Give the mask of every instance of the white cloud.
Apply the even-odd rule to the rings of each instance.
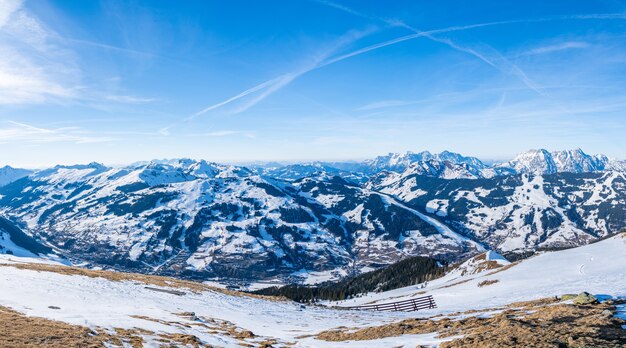
[[[0,66],[0,104],[17,104],[40,103],[50,101],[61,101],[77,97],[78,88],[74,87],[78,79],[78,70],[73,63],[72,53],[54,44],[57,35],[43,24],[23,7],[22,1],[16,0],[0,0]]]
[[[97,136],[92,133],[77,127],[49,128],[39,127],[23,123],[11,121],[6,121],[7,126],[0,128],[0,143],[18,142],[36,144],[61,142],[80,143],[89,143],[106,142],[115,140],[114,138],[105,136]]]

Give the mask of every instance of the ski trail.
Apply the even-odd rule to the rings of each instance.
[[[478,251],[483,252],[487,250],[483,245],[459,234],[455,232],[446,225],[442,223],[436,219],[426,215],[399,202],[391,196],[377,192],[372,192],[379,195],[389,204],[393,204],[402,208],[410,211],[432,226],[440,233],[445,236],[460,242],[466,242],[473,245]]]

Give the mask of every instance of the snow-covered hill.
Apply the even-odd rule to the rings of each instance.
[[[364,172],[360,171],[361,167],[357,167],[347,166],[351,170],[341,169],[346,166],[339,163],[311,162],[309,163],[292,164],[286,165],[276,164],[261,166],[253,166],[252,169],[261,176],[288,181],[294,181],[300,179],[313,177],[320,178],[336,176],[340,176],[344,179],[357,183],[364,183],[368,178]]]
[[[352,311],[312,306],[304,306],[291,302],[252,297],[211,288],[197,283],[182,282],[174,279],[110,272],[92,271],[65,267],[46,261],[0,255],[0,314],[9,319],[21,319],[28,315],[34,339],[56,340],[72,338],[35,330],[46,319],[71,324],[63,328],[63,334],[68,336],[81,327],[90,328],[86,339],[110,347],[130,346],[134,342],[146,346],[193,345],[223,347],[271,345],[277,347],[287,346],[308,347],[413,347],[422,345],[432,347],[442,342],[462,339],[463,335],[440,337],[436,325],[424,334],[404,334],[398,331],[359,341],[324,341],[318,335],[321,331],[348,328],[352,331],[368,327],[378,327],[414,317],[425,321],[457,320],[470,317],[485,318],[501,312],[509,303],[589,291],[603,299],[626,297],[626,236],[620,235],[591,245],[563,251],[545,253],[509,266],[494,253],[485,254],[468,261],[455,271],[442,278],[423,284],[343,301],[340,305],[375,302],[388,302],[428,294],[434,296],[439,308],[408,313],[394,312]],[[3,322],[4,328],[20,330],[21,337],[29,337],[25,328],[11,327],[15,321]],[[496,262],[489,267],[482,267],[487,262]]]
[[[154,280],[137,275],[79,272],[74,272],[63,266],[46,263],[40,266],[41,260],[0,255],[0,309],[7,307],[31,317],[39,317],[87,327],[96,332],[112,332],[130,347],[130,337],[143,341],[145,347],[160,347],[165,342],[182,347],[186,343],[196,342],[203,346],[220,347],[261,346],[272,341],[272,346],[281,347],[296,343],[302,347],[337,347],[338,345],[303,336],[312,335],[324,330],[348,324],[352,326],[361,327],[375,323],[385,323],[408,317],[408,313],[357,313],[309,307],[303,309],[299,304],[285,301],[271,301],[222,291],[198,284],[188,286],[172,279],[168,285],[158,278]],[[385,346],[391,343],[411,341],[412,337],[374,341],[375,346]],[[113,339],[105,346],[119,347]],[[353,343],[338,346],[354,346]]]
[[[626,232],[601,241],[581,247],[566,250],[542,253],[513,264],[503,261],[496,255],[487,255],[474,258],[464,263],[444,277],[426,283],[385,292],[369,294],[361,297],[340,302],[339,305],[346,306],[397,301],[427,294],[435,298],[438,308],[422,311],[423,316],[477,309],[500,307],[513,302],[526,301],[565,294],[587,292],[615,297],[626,297]],[[491,259],[495,264],[488,264]],[[338,305],[334,302],[329,305]]]
[[[0,254],[7,254],[22,257],[32,257],[36,258],[41,257],[55,257],[53,250],[41,243],[22,231],[21,229],[10,221],[0,216]]]

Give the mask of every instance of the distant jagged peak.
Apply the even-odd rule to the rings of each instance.
[[[366,160],[365,163],[377,170],[381,170],[383,169],[395,171],[402,171],[406,169],[410,166],[416,163],[433,162],[431,161],[442,162],[449,162],[453,164],[466,164],[473,167],[477,170],[488,167],[476,157],[470,157],[446,150],[439,153],[432,153],[429,151],[424,151],[418,152],[408,151],[405,153],[390,153],[386,155],[377,157],[371,160]]]
[[[545,149],[533,149],[519,154],[512,160],[507,162],[496,164],[494,168],[511,168],[517,173],[523,174],[524,173],[540,175],[545,174],[552,174],[562,172],[582,173],[587,172],[596,172],[605,170],[610,161],[606,155],[589,155],[579,148],[567,150],[549,151]]]
[[[52,169],[72,169],[83,170],[88,169],[105,170],[110,168],[101,163],[97,162],[91,162],[87,164],[62,165],[57,165]]]

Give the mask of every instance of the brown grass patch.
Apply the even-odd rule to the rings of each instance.
[[[496,283],[500,281],[496,279],[492,279],[494,280],[485,280],[478,283],[477,286],[480,287],[488,286]]]
[[[442,289],[445,288],[449,288],[454,286],[469,282],[470,281],[474,279],[466,279],[454,283],[439,287]]]
[[[163,342],[171,344],[178,344],[175,346],[181,346],[198,348],[201,347],[207,347],[200,340],[199,338],[193,335],[185,334],[161,334],[159,336]]]
[[[614,317],[616,307],[612,304],[600,304],[580,306],[559,303],[554,299],[543,299],[536,301],[522,302],[509,305],[509,307],[523,307],[521,308],[509,308],[488,318],[472,317],[456,320],[447,317],[439,320],[421,319],[410,319],[386,325],[361,329],[347,329],[326,331],[318,334],[317,338],[328,341],[368,340],[399,336],[406,334],[424,334],[438,332],[440,337],[449,337],[460,335],[464,337],[440,344],[441,348],[482,347],[590,347],[623,348],[626,341],[626,331],[621,327],[625,322]]]
[[[110,342],[114,341],[114,337],[103,332],[97,332],[85,327],[67,324],[62,322],[35,317],[28,317],[20,313],[4,307],[0,307],[0,347],[15,347],[32,348],[39,347],[62,348],[88,348],[103,347],[105,342]]]
[[[187,320],[188,321],[166,321],[161,319],[157,319],[145,316],[131,316],[131,317],[144,320],[156,322],[164,325],[185,328],[191,328],[192,326],[201,327],[209,334],[217,334],[231,337],[236,339],[243,343],[250,339],[255,339],[259,336],[248,330],[239,327],[229,321],[218,319],[203,317],[196,317],[195,313],[189,312],[175,313],[178,316]]]
[[[518,261],[517,261],[504,266],[502,266],[498,268],[494,271],[486,274],[485,276],[489,276],[509,269],[515,266],[520,262]]]

